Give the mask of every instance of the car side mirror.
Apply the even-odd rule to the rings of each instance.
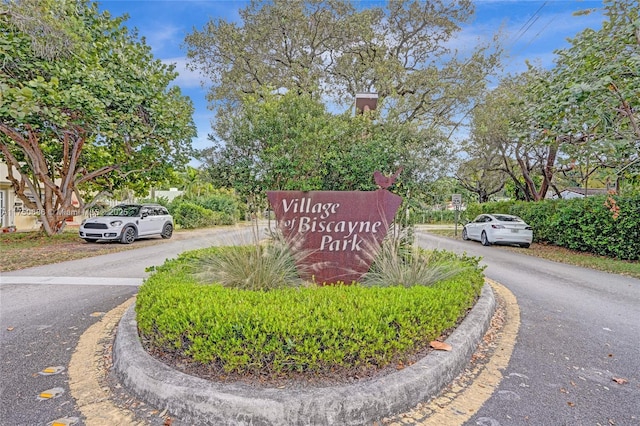
[[[147,212],[142,212],[141,215],[142,218],[144,218],[148,216],[150,214]]]

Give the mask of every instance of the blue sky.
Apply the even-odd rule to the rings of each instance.
[[[566,39],[574,36],[586,28],[600,29],[602,20],[602,1],[584,0],[476,0],[476,17],[464,27],[452,44],[462,49],[475,44],[480,40],[490,40],[498,29],[502,28],[505,35],[505,43],[509,56],[505,61],[507,72],[518,72],[526,69],[525,60],[548,67],[553,66],[554,50],[570,47]],[[194,148],[201,149],[210,145],[206,137],[211,131],[210,121],[214,113],[207,109],[204,90],[200,86],[201,76],[186,70],[186,50],[183,46],[185,36],[195,29],[201,30],[209,20],[220,18],[229,21],[239,21],[238,10],[247,5],[247,1],[215,0],[98,0],[101,10],[109,10],[113,16],[129,15],[129,20],[124,23],[129,28],[136,28],[140,36],[144,36],[155,57],[169,63],[175,63],[180,74],[175,82],[194,103],[196,109],[194,120],[198,129],[198,136],[193,142]],[[592,8],[599,10],[595,13],[584,16],[573,16],[573,12]],[[363,8],[368,3],[379,5],[380,1],[363,1],[357,3]]]

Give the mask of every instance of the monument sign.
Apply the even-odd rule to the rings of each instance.
[[[289,241],[299,242],[298,246],[305,255],[298,263],[302,277],[320,284],[329,284],[339,282],[350,284],[360,279],[369,269],[373,260],[372,251],[378,249],[402,201],[401,197],[383,189],[372,191],[268,191],[267,196],[276,216],[278,226]]]

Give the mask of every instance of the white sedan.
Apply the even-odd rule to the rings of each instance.
[[[480,241],[483,245],[488,246],[492,244],[516,244],[525,248],[529,247],[533,238],[533,232],[532,227],[527,224],[520,218],[516,216],[504,214],[481,214],[475,218],[472,222],[467,223],[462,230],[462,238],[465,240],[473,240]]]

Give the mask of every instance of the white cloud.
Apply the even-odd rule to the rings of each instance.
[[[168,64],[175,64],[175,69],[179,74],[174,83],[178,86],[183,89],[192,88],[200,88],[202,79],[198,72],[189,70],[186,65],[187,63],[187,57],[177,57],[175,58],[167,58],[162,60],[163,63]]]
[[[146,24],[144,28],[140,28],[140,34],[144,36],[148,45],[151,46],[155,54],[159,54],[166,49],[172,49],[175,45],[175,40],[183,38],[181,27],[168,23],[167,24],[148,26]]]

